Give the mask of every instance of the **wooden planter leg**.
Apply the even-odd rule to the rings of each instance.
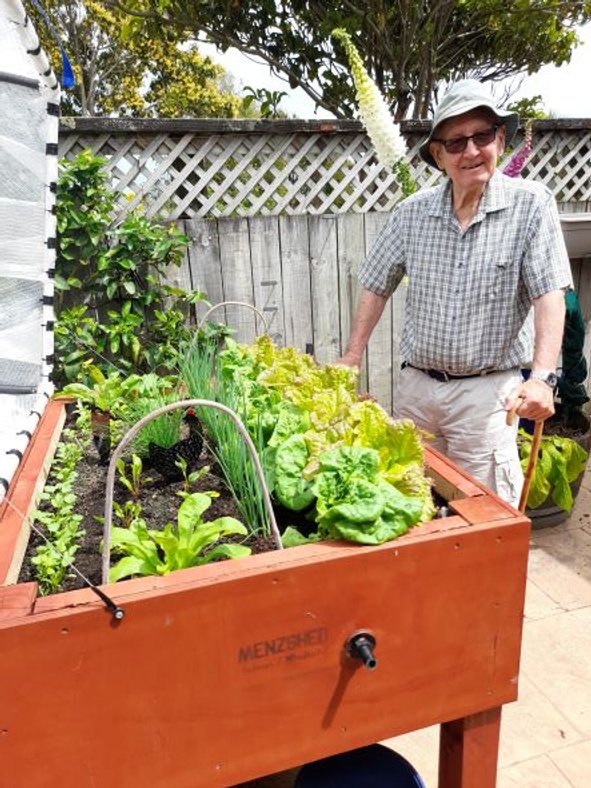
[[[438,788],[496,788],[497,764],[501,714],[501,706],[440,725],[439,777]]]

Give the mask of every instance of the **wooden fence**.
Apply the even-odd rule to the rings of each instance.
[[[171,279],[178,286],[206,291],[210,302],[244,301],[261,310],[274,341],[312,352],[320,362],[336,360],[345,347],[357,294],[356,270],[401,194],[395,178],[377,164],[370,141],[356,121],[140,121],[125,119],[66,119],[60,130],[60,155],[70,157],[86,147],[107,157],[113,186],[123,194],[119,202],[121,214],[142,203],[145,213],[176,221],[192,239],[183,268],[171,271]],[[534,149],[523,175],[545,182],[555,193],[561,212],[591,212],[591,120],[536,122],[534,129]],[[406,294],[402,285],[390,302],[370,342],[363,372],[364,384],[389,411],[400,365],[399,342]],[[416,158],[416,152],[428,128],[424,122],[403,123],[415,179],[422,185],[432,185],[439,177]],[[249,341],[260,328],[249,310],[229,306],[218,317],[237,329],[237,339]],[[591,266],[573,259],[573,272],[587,318],[591,322]]]

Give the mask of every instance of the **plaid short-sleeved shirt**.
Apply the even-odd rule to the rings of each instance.
[[[532,300],[548,292],[572,285],[570,266],[554,198],[544,185],[495,172],[487,186],[472,224],[463,233],[453,212],[450,182],[413,195],[396,208],[361,267],[358,277],[362,286],[375,293],[390,296],[406,273],[408,280],[404,327],[401,343],[401,356],[413,366],[443,370],[456,374],[467,374],[487,369],[507,369],[531,363],[533,351]]]

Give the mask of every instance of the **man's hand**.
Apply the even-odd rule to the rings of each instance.
[[[346,366],[359,370],[361,361],[357,354],[346,352],[343,356],[336,360],[333,364]]]
[[[554,414],[555,410],[554,405],[554,393],[551,387],[542,381],[533,379],[529,379],[523,383],[506,399],[505,406],[507,411],[511,411],[515,406],[519,399],[523,400],[516,411],[517,416],[535,421],[545,420]]]
[[[373,330],[383,311],[387,301],[387,297],[376,294],[363,288],[357,307],[353,325],[345,353],[335,363],[359,369],[365,349]]]

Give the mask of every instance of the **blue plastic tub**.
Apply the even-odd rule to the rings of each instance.
[[[410,763],[399,754],[382,745],[375,744],[323,759],[303,766],[298,774],[294,788],[425,788],[424,782]]]

